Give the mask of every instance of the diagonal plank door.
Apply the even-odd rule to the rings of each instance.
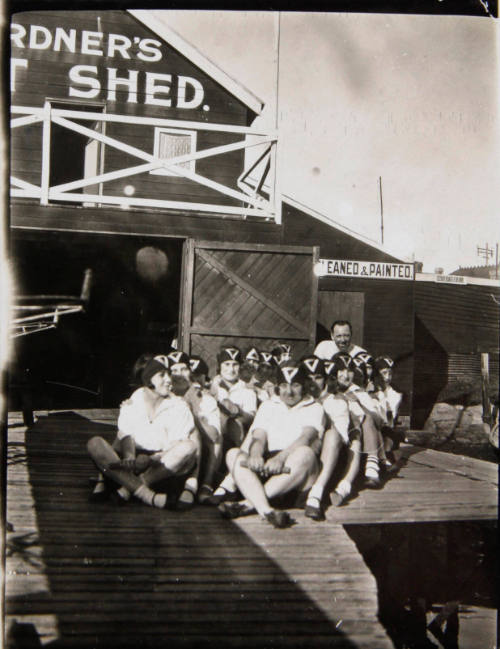
[[[221,345],[232,344],[243,350],[251,346],[269,351],[278,341],[291,343],[294,357],[298,357],[312,350],[315,340],[317,304],[317,277],[312,270],[319,257],[319,248],[211,242],[188,239],[184,245],[181,309],[180,343],[183,350],[204,357],[212,373],[216,371],[216,354]]]

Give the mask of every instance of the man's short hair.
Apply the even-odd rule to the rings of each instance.
[[[331,326],[331,332],[333,333],[335,326],[348,326],[350,330],[351,336],[352,334],[352,327],[351,323],[347,320],[335,320]]]

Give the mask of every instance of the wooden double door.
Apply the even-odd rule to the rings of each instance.
[[[320,250],[316,247],[276,246],[256,244],[208,242],[189,239],[184,243],[181,295],[179,346],[186,352],[200,355],[207,361],[212,377],[216,370],[216,355],[222,345],[235,345],[243,351],[252,345],[261,350],[270,350],[278,341],[292,345],[293,356],[297,358],[313,350],[315,342],[318,287],[318,279],[314,272],[314,265],[318,260]]]

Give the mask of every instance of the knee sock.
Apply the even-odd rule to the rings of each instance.
[[[379,477],[379,469],[378,460],[377,456],[372,454],[368,454],[366,462],[365,473],[366,478],[371,478],[378,479]]]
[[[165,507],[167,500],[167,495],[163,493],[159,493],[152,490],[145,485],[140,485],[136,490],[133,495],[146,504],[156,507],[161,508]]]

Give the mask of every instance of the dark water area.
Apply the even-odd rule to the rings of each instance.
[[[484,639],[492,629],[475,629],[476,639],[460,645],[460,627],[464,625],[466,617],[477,615],[477,609],[487,609],[492,612],[498,609],[498,529],[497,522],[466,522],[390,524],[382,525],[348,525],[346,530],[355,543],[376,579],[379,599],[379,617],[397,649],[430,649],[434,648],[455,649],[488,649]],[[435,624],[429,629],[429,619]]]

